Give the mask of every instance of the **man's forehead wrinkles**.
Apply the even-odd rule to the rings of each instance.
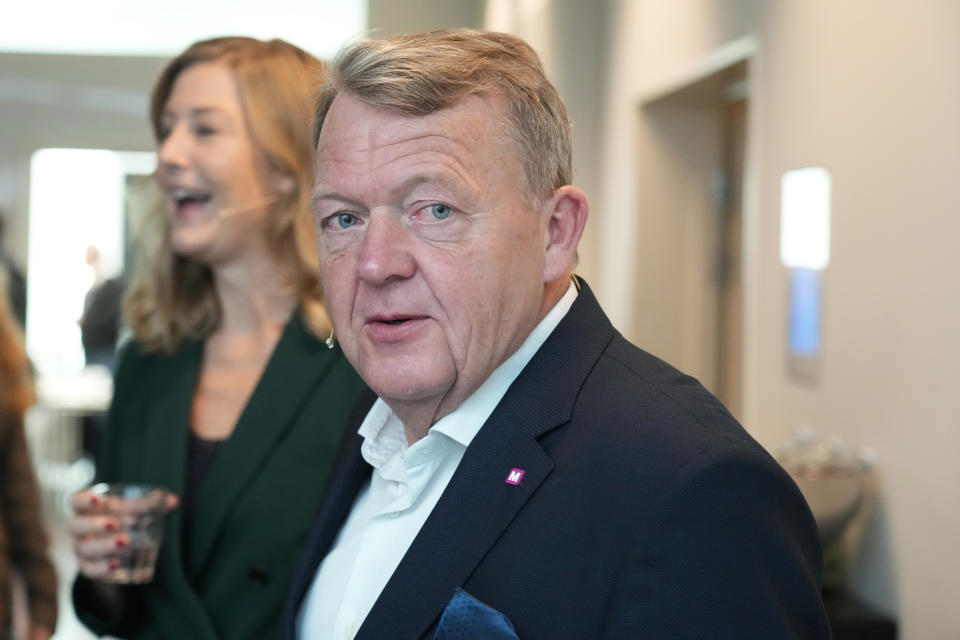
[[[442,151],[433,149],[411,149],[402,150],[398,153],[386,155],[378,154],[373,159],[373,169],[393,169],[398,168],[402,172],[419,172],[432,175],[452,172],[462,176],[468,174],[473,167],[469,157],[456,157]]]
[[[407,132],[400,134],[393,132],[376,132],[371,137],[375,140],[374,144],[386,147],[411,143],[418,143],[425,141],[444,143],[467,149],[468,147],[458,134],[459,130],[455,132],[441,132],[435,131],[425,131],[421,133],[411,133]]]
[[[318,179],[325,176],[341,180],[362,180],[382,171],[387,171],[405,183],[415,180],[420,181],[444,182],[454,178],[471,183],[474,181],[471,172],[472,165],[468,163],[468,159],[454,158],[447,154],[433,150],[413,149],[403,153],[381,157],[364,154],[358,157],[349,156],[345,157],[327,156],[318,158]]]
[[[411,148],[399,146],[392,149],[382,149],[374,153],[351,153],[341,156],[329,155],[319,158],[321,173],[337,179],[350,181],[376,178],[378,182],[391,174],[396,180],[393,186],[412,186],[417,183],[429,182],[450,184],[456,182],[474,185],[476,179],[472,174],[478,170],[471,155],[454,155],[437,148]]]
[[[462,163],[471,157],[469,147],[456,137],[434,133],[427,133],[420,135],[389,139],[378,139],[373,146],[363,150],[357,149],[358,153],[369,152],[382,161],[400,160],[421,154],[436,154],[451,157]]]
[[[355,165],[368,165],[375,169],[389,166],[394,163],[410,161],[428,163],[433,162],[450,168],[461,167],[459,173],[472,167],[473,158],[466,144],[450,137],[430,134],[388,142],[361,146],[351,145],[347,147],[334,143],[319,146],[317,153],[317,164],[328,163],[344,166]],[[436,142],[436,144],[424,144],[424,141]]]

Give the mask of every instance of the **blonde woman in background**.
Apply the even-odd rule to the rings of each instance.
[[[47,537],[44,526],[38,489],[27,449],[24,427],[24,413],[35,399],[29,364],[23,345],[21,331],[12,316],[7,299],[6,272],[0,268],[0,597],[0,636],[6,638],[12,622],[10,583],[11,569],[19,572],[25,582],[29,615],[29,640],[48,640],[56,626],[57,612],[57,577],[47,554]]]
[[[152,95],[151,119],[158,146],[157,183],[163,196],[162,213],[147,221],[124,311],[134,338],[121,354],[98,472],[100,481],[160,484],[179,496],[179,505],[170,515],[152,583],[122,587],[98,581],[116,565],[115,552],[131,543],[115,519],[98,512],[97,497],[82,491],[74,497],[75,516],[71,523],[80,571],[73,593],[79,618],[96,633],[133,638],[260,639],[272,636],[281,604],[301,551],[349,413],[365,388],[332,340],[320,296],[311,229],[312,152],[310,127],[314,93],[322,79],[322,65],[307,53],[283,41],[223,38],[195,43],[164,68]]]

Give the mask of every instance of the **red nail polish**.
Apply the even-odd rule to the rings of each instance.
[[[104,527],[106,531],[107,531],[111,532],[116,530],[116,525],[112,522],[107,522]]]
[[[115,542],[116,547],[119,548],[123,548],[129,545],[128,541],[123,538],[117,538]]]
[[[101,500],[100,497],[96,496],[91,496],[90,498],[90,502],[91,506],[95,506],[99,505]]]
[[[118,569],[119,565],[118,561],[114,560],[110,560],[108,564],[108,569],[112,571],[113,570]]]

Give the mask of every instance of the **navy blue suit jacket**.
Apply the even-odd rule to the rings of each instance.
[[[671,638],[728,639],[830,638],[819,590],[821,555],[814,521],[803,498],[787,474],[698,382],[626,341],[612,326],[585,284],[572,309],[525,368],[469,446],[453,478],[366,619],[356,638],[373,639],[431,638],[446,604],[458,587],[509,617],[521,639]],[[317,570],[371,470],[359,453],[361,439],[354,434],[346,439],[282,617],[281,637],[296,638],[296,616]],[[519,486],[505,482],[513,468],[526,471]]]

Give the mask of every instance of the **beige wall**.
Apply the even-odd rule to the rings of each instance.
[[[644,164],[643,154],[650,153],[652,133],[639,114],[643,100],[673,87],[678,79],[687,79],[698,74],[703,57],[731,42],[737,41],[753,33],[759,2],[745,0],[721,2],[706,0],[687,0],[683,2],[650,2],[634,0],[607,0],[608,27],[602,38],[583,46],[595,46],[596,42],[607,43],[607,77],[602,101],[598,108],[604,124],[599,134],[603,172],[591,197],[596,204],[592,231],[597,237],[596,246],[598,275],[595,287],[609,315],[624,334],[636,339],[641,326],[645,325],[654,344],[668,349],[671,342],[678,353],[684,348],[665,332],[653,332],[653,325],[671,322],[638,313],[640,301],[649,298],[664,302],[668,293],[655,290],[661,282],[656,273],[664,265],[654,266],[647,255],[641,255],[641,245],[647,242],[649,250],[666,251],[654,222],[642,212],[638,215],[640,201],[647,194],[638,168]],[[684,306],[680,294],[666,305],[678,309]]]
[[[960,535],[960,467],[953,459],[960,446],[960,411],[949,393],[958,386],[960,289],[953,281],[960,268],[957,180],[960,165],[960,3],[944,0],[905,3],[894,0],[819,0],[759,2],[612,0],[609,45],[612,55],[606,112],[604,210],[599,251],[603,259],[598,289],[620,328],[641,345],[654,334],[639,302],[657,283],[649,259],[629,253],[666,230],[657,224],[658,213],[638,206],[644,199],[643,153],[651,153],[636,109],[643,98],[693,74],[721,49],[747,36],[757,39],[751,78],[745,246],[745,425],[767,446],[774,448],[803,422],[823,433],[840,435],[851,445],[870,445],[879,453],[881,499],[868,526],[863,555],[853,571],[856,590],[864,599],[899,616],[903,638],[956,638],[960,633],[960,565],[953,548]],[[786,274],[778,255],[780,177],[784,170],[812,165],[826,166],[833,174],[833,259],[824,276],[822,377],[814,384],[803,384],[788,376],[784,362]]]
[[[577,0],[491,0],[487,3],[486,28],[514,33],[526,39],[537,51],[549,76],[564,100],[573,123],[574,162],[574,183],[588,192],[591,210],[590,221],[580,244],[578,271],[592,286],[596,286],[601,259],[598,244],[604,209],[601,189],[604,173],[607,168],[603,151],[603,107],[608,75],[605,71],[611,53],[603,47],[593,45],[606,41],[608,17],[606,3]]]
[[[480,28],[483,24],[484,12],[484,3],[480,0],[369,0],[368,11],[369,28],[374,35],[381,36],[452,27]]]
[[[960,289],[953,280],[960,271],[957,177],[960,170],[960,4],[952,0],[853,2],[816,1],[772,3],[763,19],[761,68],[756,89],[760,109],[758,126],[759,239],[760,292],[752,389],[756,427],[773,440],[803,421],[878,449],[883,482],[881,507],[869,531],[866,556],[857,573],[857,588],[867,599],[900,613],[904,638],[955,638],[960,636],[960,563],[953,548],[960,537],[960,468],[954,458],[960,446],[960,410],[949,393],[958,386]],[[776,253],[778,181],[783,170],[815,163],[833,172],[833,259],[824,276],[822,379],[814,387],[801,386],[782,376],[784,276]]]
[[[157,58],[132,58],[0,53],[0,149],[0,207],[9,217],[8,248],[24,268],[27,262],[29,163],[32,152],[44,147],[93,148],[136,151],[152,150],[153,142],[146,118],[150,89],[163,61]]]

